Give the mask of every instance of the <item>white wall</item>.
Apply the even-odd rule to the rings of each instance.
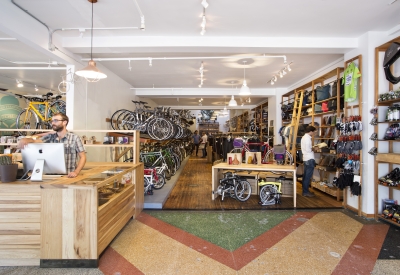
[[[227,120],[229,120],[230,116],[229,115],[225,117],[221,117],[219,116],[217,117],[217,121],[219,124],[219,131],[225,133],[226,133],[228,129],[225,127],[224,126]],[[196,117],[195,124],[190,127],[190,129],[193,133],[196,130],[198,130],[198,125],[197,118],[199,118],[200,110],[192,110],[192,112],[191,113]],[[229,113],[234,113],[233,110],[228,110]]]

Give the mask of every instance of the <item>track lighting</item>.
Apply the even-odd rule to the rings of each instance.
[[[290,64],[286,66],[288,67],[286,67],[289,72],[291,71],[290,65]]]
[[[271,85],[274,85],[275,82],[272,80],[270,81]]]
[[[128,68],[131,72],[132,68],[130,62],[132,60],[128,60],[129,66],[128,64]]]
[[[144,16],[141,16],[141,24],[140,29],[143,31],[145,31],[145,20]]]
[[[283,78],[283,74],[281,70],[279,73],[280,78]]]
[[[205,28],[206,24],[206,20],[205,15],[202,16],[202,20],[201,27],[204,28]]]
[[[21,88],[24,87],[24,86],[22,82],[22,81],[16,79],[17,87]]]
[[[200,33],[202,35],[204,35],[206,31],[205,28],[203,28]]]
[[[206,0],[202,0],[201,5],[202,3],[202,6],[206,9],[209,5]]]
[[[202,60],[201,65],[199,69],[200,75],[200,83],[199,88],[201,88],[203,84],[203,79],[204,65]]]
[[[282,72],[283,76],[287,74],[287,72],[285,70],[286,68],[282,70]]]
[[[247,85],[245,77],[245,66],[244,68],[244,79],[243,84],[240,90],[239,95],[244,96],[250,95],[251,93],[249,87]],[[243,61],[244,65],[248,61]]]
[[[152,58],[149,58],[149,66],[152,67]]]
[[[231,106],[237,106],[237,104],[236,100],[235,100],[233,95],[232,94],[231,100],[230,100],[228,105]]]
[[[37,88],[37,85],[35,85],[35,88],[34,88],[36,92],[40,89]]]

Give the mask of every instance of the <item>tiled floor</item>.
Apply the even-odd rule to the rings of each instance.
[[[345,210],[316,210],[312,211],[280,210],[269,211],[265,209],[251,210],[227,210],[221,209],[217,211],[145,210],[136,219],[129,222],[101,256],[99,269],[42,269],[35,267],[0,267],[0,275],[7,274],[19,275],[32,274],[60,275],[73,274],[95,275],[100,274],[112,275],[157,274],[208,274],[319,274],[400,274],[400,228],[358,217],[352,212]]]

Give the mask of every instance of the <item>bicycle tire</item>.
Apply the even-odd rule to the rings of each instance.
[[[50,104],[49,109],[47,114],[47,118],[51,118],[54,114],[59,113],[67,114],[66,113],[66,105],[65,101],[61,100],[57,100]]]
[[[157,173],[157,176],[158,180],[153,179],[153,188],[157,190],[161,189],[165,184],[165,178],[161,173]]]
[[[118,126],[119,122],[118,119],[120,114],[128,110],[123,109],[120,109],[113,113],[113,114],[110,119],[110,123],[113,130],[120,130]]]
[[[263,159],[263,161],[264,163],[271,162],[275,161],[273,150],[274,149],[269,149],[271,150],[268,150]],[[285,160],[284,164],[287,165],[292,165],[293,163],[293,158],[290,152],[286,151],[285,156]],[[278,174],[277,172],[276,174]]]
[[[38,128],[39,124],[39,119],[37,115],[31,110],[27,110],[26,109],[22,111],[21,111],[17,117],[16,120],[16,128],[19,129],[35,129],[34,131],[18,131],[19,135],[25,136],[34,135],[37,131],[35,130]]]
[[[135,113],[128,110],[126,110],[120,114],[117,118],[118,124],[117,123],[118,130],[136,130],[136,127],[138,123],[136,118],[136,114]]]
[[[234,188],[234,192],[236,199],[237,199],[242,202],[246,201],[250,198],[251,194],[251,186],[249,182],[246,180],[240,179],[235,181],[237,182]]]
[[[263,205],[264,204],[268,205],[272,204],[275,204],[276,196],[277,192],[275,187],[270,184],[266,184],[268,185],[264,185],[260,190],[260,199]]]

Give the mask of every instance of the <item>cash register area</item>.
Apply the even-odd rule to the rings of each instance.
[[[309,210],[226,210],[221,200],[221,208],[214,210],[144,210],[135,220],[131,219],[100,257],[99,267],[86,269],[74,268],[59,269],[31,267],[0,267],[0,274],[108,274],[112,275],[123,274],[253,274],[400,274],[400,235],[397,228],[390,225],[359,217],[353,212],[341,209]],[[211,179],[210,164],[203,159],[191,157],[175,185],[187,184],[185,177],[190,176],[193,184],[197,184],[200,188],[204,185],[210,186]]]

